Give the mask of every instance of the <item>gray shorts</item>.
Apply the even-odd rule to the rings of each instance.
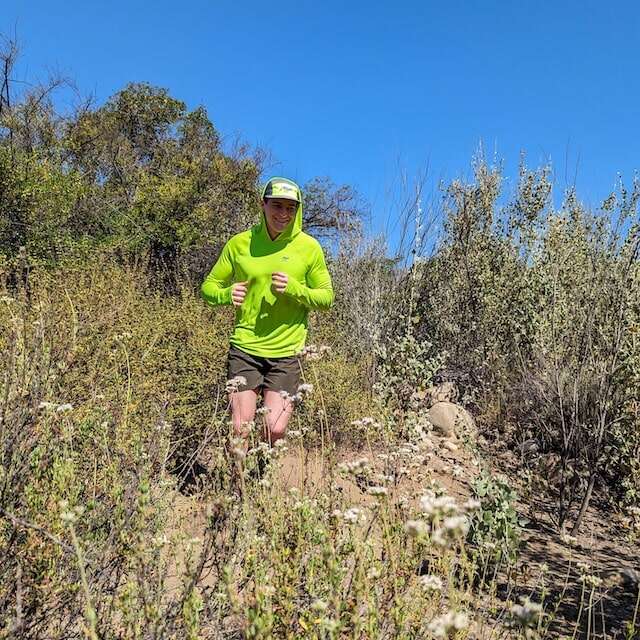
[[[231,344],[228,356],[227,369],[227,379],[229,380],[237,376],[242,376],[247,380],[246,385],[237,386],[239,391],[254,389],[259,392],[261,388],[276,391],[285,391],[291,395],[295,394],[300,383],[301,371],[300,359],[296,356],[273,358],[267,358],[249,354]]]

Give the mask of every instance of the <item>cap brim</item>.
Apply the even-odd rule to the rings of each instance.
[[[299,203],[300,201],[296,198],[291,196],[285,195],[265,195],[264,198],[267,199],[284,199],[293,201]]]

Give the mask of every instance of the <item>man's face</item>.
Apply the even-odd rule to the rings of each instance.
[[[287,226],[295,215],[297,209],[298,203],[292,200],[281,198],[267,198],[262,204],[267,224],[270,231],[275,234],[281,233]]]

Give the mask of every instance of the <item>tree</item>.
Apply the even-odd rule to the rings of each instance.
[[[304,221],[305,227],[309,232],[318,236],[333,239],[342,234],[349,234],[360,230],[365,215],[364,206],[359,195],[355,189],[348,185],[337,186],[327,177],[318,177],[305,184],[303,190],[305,200],[304,205]]]

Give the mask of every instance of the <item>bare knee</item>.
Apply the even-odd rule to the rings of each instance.
[[[287,424],[288,420],[274,420],[266,419],[266,426],[267,434],[269,439],[272,444],[285,436]]]
[[[268,438],[272,443],[284,437],[286,433],[287,426],[291,415],[291,410],[288,408],[273,408],[265,417],[266,434]]]

